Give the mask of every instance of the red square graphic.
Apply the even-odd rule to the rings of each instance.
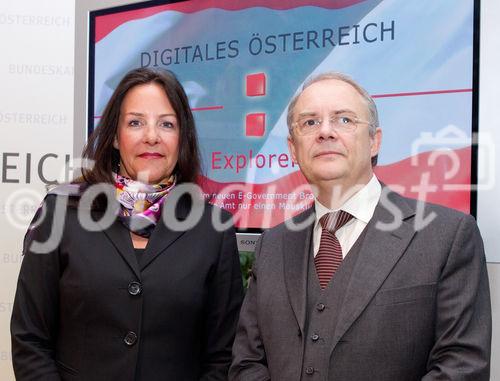
[[[255,113],[251,114],[246,114],[246,128],[245,132],[246,136],[263,136],[265,131],[265,113]]]
[[[262,96],[266,94],[266,77],[265,73],[256,73],[254,74],[250,74],[246,76],[246,96]]]

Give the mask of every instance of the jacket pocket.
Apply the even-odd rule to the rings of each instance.
[[[436,290],[436,283],[429,283],[431,284],[426,284],[401,288],[383,289],[378,292],[375,299],[375,305],[388,305],[412,302],[418,300],[428,298],[433,298],[435,294]]]

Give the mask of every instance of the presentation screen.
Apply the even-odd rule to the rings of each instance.
[[[378,108],[383,137],[375,173],[383,183],[406,196],[444,205],[466,212],[475,212],[475,195],[470,185],[476,182],[476,152],[472,144],[477,129],[476,24],[478,6],[474,1],[436,0],[198,0],[173,2],[147,2],[90,12],[88,132],[97,126],[104,108],[116,86],[127,71],[139,67],[164,68],[174,72],[186,90],[194,113],[202,156],[203,170],[199,183],[209,201],[233,213],[237,228],[244,232],[271,227],[307,209],[313,200],[311,191],[288,150],[287,104],[309,76],[329,71],[344,72],[361,84],[374,98]]]

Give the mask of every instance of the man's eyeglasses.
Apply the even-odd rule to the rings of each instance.
[[[328,121],[330,125],[338,132],[353,132],[356,128],[358,124],[366,124],[370,125],[371,123],[367,121],[364,121],[353,116],[345,115],[336,115],[330,117]],[[305,116],[298,119],[296,122],[292,123],[292,126],[298,135],[308,135],[316,133],[323,122],[322,118],[311,116]]]

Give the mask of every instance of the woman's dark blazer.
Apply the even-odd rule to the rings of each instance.
[[[22,264],[17,287],[11,324],[13,364],[17,381],[32,380],[107,380],[145,380],[226,380],[231,357],[231,350],[242,297],[242,283],[234,227],[218,233],[213,226],[210,218],[215,207],[202,202],[203,214],[199,223],[187,231],[172,231],[162,222],[158,223],[151,236],[140,264],[135,256],[129,231],[116,219],[110,227],[91,231],[83,228],[78,218],[78,208],[63,206],[68,197],[48,195],[44,201],[45,218],[27,234]],[[51,233],[54,220],[62,230],[62,238],[55,248],[46,254],[33,253],[33,241],[46,242]],[[194,208],[182,198],[174,211],[179,220],[185,219]],[[56,201],[61,200],[62,212],[54,218]],[[103,216],[99,213],[92,212],[94,220]],[[229,220],[228,213],[222,212],[223,219]]]

